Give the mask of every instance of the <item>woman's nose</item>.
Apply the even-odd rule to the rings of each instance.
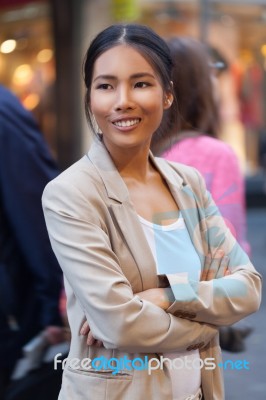
[[[129,89],[127,88],[119,88],[121,89],[117,90],[117,94],[115,106],[115,110],[118,111],[128,109],[133,109],[134,107],[134,103],[132,95]]]

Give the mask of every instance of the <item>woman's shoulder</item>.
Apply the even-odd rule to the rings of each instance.
[[[62,197],[62,195],[71,197],[75,194],[76,195],[85,196],[87,199],[94,196],[95,192],[97,191],[97,187],[101,186],[101,180],[92,164],[86,154],[82,158],[70,166],[47,184],[44,190],[43,198],[51,194],[58,197]]]
[[[195,167],[178,162],[165,159],[166,158],[157,157],[155,158],[157,163],[161,168],[167,177],[173,177],[175,181],[178,180],[183,184],[189,184],[192,186],[197,185],[199,184],[199,180],[203,179],[200,173]]]
[[[180,189],[193,197],[192,194],[193,192],[195,197],[196,196],[199,202],[204,202],[204,197],[206,193],[206,186],[205,181],[199,170],[192,166],[187,165],[177,162],[173,161],[169,161],[165,159],[161,159],[162,164],[161,165],[165,164],[165,168],[164,166],[163,169],[168,180],[173,184]]]

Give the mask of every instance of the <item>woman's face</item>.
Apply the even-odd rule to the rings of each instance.
[[[98,57],[94,66],[90,96],[90,108],[103,135],[104,142],[109,150],[115,147],[123,149],[138,146],[147,145],[149,146],[152,135],[160,125],[164,109],[169,108],[172,98],[170,93],[164,93],[160,79],[152,67],[148,62],[138,51],[131,47],[126,45],[119,45],[108,50]]]

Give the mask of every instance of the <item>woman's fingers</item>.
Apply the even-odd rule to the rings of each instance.
[[[226,269],[224,277],[225,276],[231,275],[231,273],[229,269]]]
[[[230,275],[230,272],[228,268],[229,261],[229,257],[224,255],[224,250],[220,249],[218,249],[215,253],[213,258],[209,252],[207,256],[206,255],[204,268],[202,272],[201,279],[207,281],[221,278],[225,276]]]
[[[96,344],[97,341],[93,336],[90,330],[87,337],[87,344],[90,346],[94,344]]]
[[[212,280],[216,278],[217,272],[219,269],[222,258],[224,256],[224,252],[222,249],[218,249],[215,253],[212,259],[210,269],[209,267],[208,273],[206,279],[207,281]]]
[[[224,256],[221,260],[215,278],[218,279],[223,277],[227,275],[230,275],[230,272],[228,268],[229,261],[229,257],[228,256]]]
[[[201,276],[201,280],[206,281],[207,279],[207,275],[208,277],[209,270],[211,266],[212,260],[211,254],[209,252],[205,258],[205,261],[203,270]]]
[[[82,326],[80,330],[80,334],[82,335],[86,335],[90,332],[90,328],[88,323],[89,322],[85,321]]]
[[[85,321],[82,326],[80,330],[80,334],[84,336],[88,335],[87,336],[87,341],[86,339],[87,344],[91,346],[91,345],[95,345],[95,346],[99,347],[103,346],[103,344],[100,340],[96,340],[93,336],[91,332],[90,327],[87,321]]]

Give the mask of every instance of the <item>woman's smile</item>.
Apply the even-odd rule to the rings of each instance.
[[[137,117],[133,117],[127,116],[129,117],[120,117],[111,122],[113,123],[112,124],[121,131],[126,131],[124,132],[130,131],[134,129],[139,126],[140,122],[141,122],[141,118]]]

